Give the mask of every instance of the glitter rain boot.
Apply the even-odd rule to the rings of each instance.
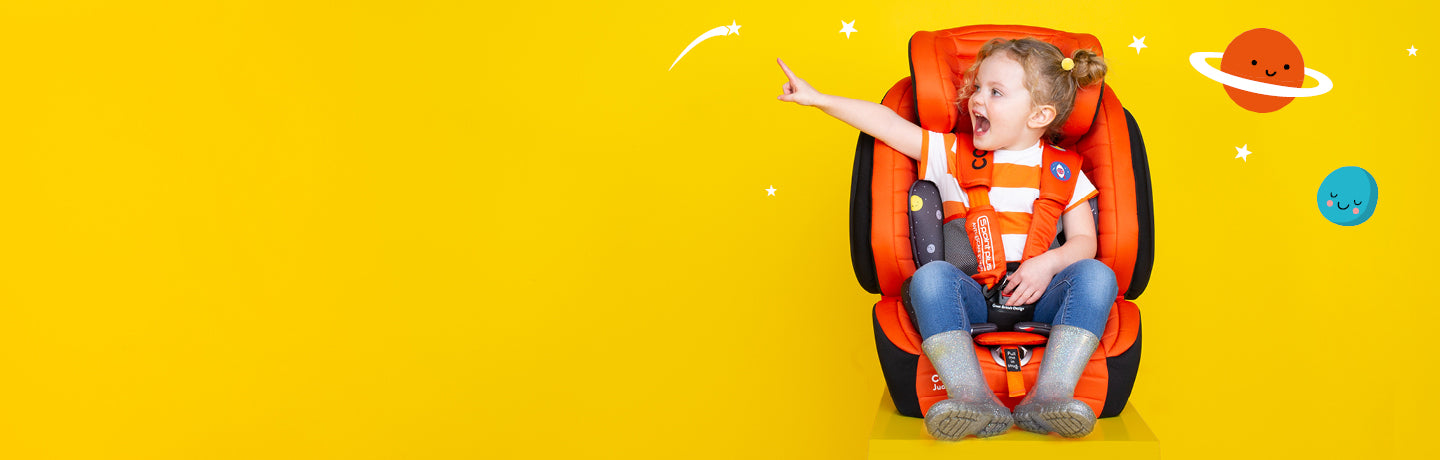
[[[1073,398],[1075,388],[1089,360],[1099,343],[1099,339],[1087,329],[1065,325],[1057,325],[1052,328],[1035,385],[1023,401],[1015,407],[1014,418],[1016,424],[1027,431],[1044,434],[1055,432],[1065,437],[1082,437],[1090,433],[1096,422],[1096,417],[1089,405]]]
[[[936,439],[950,441],[957,440],[971,434],[981,437],[994,436],[1005,432],[1014,422],[1008,409],[996,398],[987,385],[977,359],[970,334],[964,331],[954,330],[933,335],[922,343],[922,349],[933,365],[945,386],[949,398],[936,403],[929,408],[925,415],[926,430]]]

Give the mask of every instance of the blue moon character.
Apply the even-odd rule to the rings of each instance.
[[[1378,186],[1374,178],[1363,167],[1347,166],[1332,171],[1322,182],[1317,195],[1317,204],[1322,215],[1331,222],[1343,226],[1352,226],[1360,224],[1368,220],[1374,212],[1378,199]]]

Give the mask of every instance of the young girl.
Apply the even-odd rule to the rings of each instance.
[[[1035,385],[1013,414],[993,395],[980,370],[969,330],[972,323],[986,322],[987,306],[982,286],[950,263],[934,261],[918,269],[911,280],[910,294],[922,338],[922,348],[946,386],[948,398],[931,406],[925,416],[926,429],[937,439],[954,440],[973,434],[983,438],[1005,432],[1013,423],[1036,433],[1056,432],[1065,437],[1081,437],[1092,431],[1096,416],[1087,404],[1073,398],[1074,388],[1097,345],[1118,289],[1113,271],[1093,258],[1096,250],[1095,226],[1088,200],[1098,192],[1078,169],[1075,191],[1061,218],[1066,243],[1022,262],[1008,277],[1001,294],[1009,297],[1008,306],[1035,304],[1034,320],[1054,324]],[[1066,58],[1056,46],[1031,38],[1008,40],[996,38],[983,46],[965,77],[960,109],[970,117],[975,149],[994,151],[994,183],[989,192],[990,202],[1002,216],[1000,226],[1007,262],[1021,261],[1034,200],[1039,196],[1042,150],[1050,147],[1041,140],[1055,140],[1070,113],[1078,88],[1100,81],[1107,69],[1101,57],[1083,49]],[[935,181],[945,202],[965,201],[956,177],[952,135],[926,131],[879,104],[820,93],[778,61],[788,80],[777,99],[817,108],[871,135],[919,163],[920,179]]]

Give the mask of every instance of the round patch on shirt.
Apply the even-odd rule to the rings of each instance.
[[[1069,180],[1071,176],[1071,172],[1068,167],[1061,162],[1057,161],[1051,163],[1049,168],[1052,173],[1058,180],[1063,181]]]

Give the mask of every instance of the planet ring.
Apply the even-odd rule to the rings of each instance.
[[[1310,68],[1304,68],[1304,74],[1315,79],[1318,83],[1317,87],[1307,88],[1300,88],[1277,85],[1252,80],[1226,73],[1206,63],[1206,58],[1223,58],[1223,52],[1196,52],[1190,55],[1190,64],[1203,75],[1226,86],[1249,92],[1268,96],[1281,97],[1304,97],[1317,96],[1325,93],[1332,89],[1333,85],[1330,79],[1320,72]]]

